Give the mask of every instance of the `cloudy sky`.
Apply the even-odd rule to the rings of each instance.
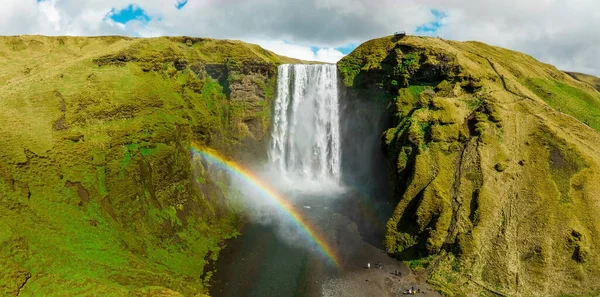
[[[562,69],[600,75],[600,3],[596,0],[245,0],[0,0],[0,35],[38,34],[51,35],[124,35],[135,36],[188,35],[192,36],[237,39],[259,44],[280,54],[310,60],[335,62],[362,42],[401,30],[411,34],[427,35],[459,40],[476,40],[525,52],[545,62],[553,64]]]

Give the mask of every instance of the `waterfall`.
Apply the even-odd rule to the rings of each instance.
[[[270,161],[282,174],[294,179],[297,184],[299,179],[317,182],[340,182],[341,164],[339,117],[339,107],[337,83],[337,70],[335,65],[328,64],[314,65],[298,65],[281,65],[278,69],[278,78],[277,95],[274,107],[273,128],[269,155]]]

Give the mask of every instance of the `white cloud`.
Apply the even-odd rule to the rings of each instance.
[[[39,3],[39,10],[42,14],[49,24],[51,24],[54,31],[61,31],[61,18],[60,13],[56,7],[56,0],[50,0],[48,1],[44,1]]]
[[[251,42],[259,45],[264,48],[272,51],[278,54],[285,56],[297,58],[305,60],[314,60],[315,55],[313,53],[310,47],[303,46],[291,44],[285,42],[280,40],[256,40]]]
[[[317,61],[321,61],[333,63],[338,61],[345,55],[339,51],[332,48],[322,48],[317,51],[315,60],[316,59]]]
[[[474,1],[466,5],[462,0],[449,0],[439,4],[441,9],[446,11],[448,15],[445,26],[440,30],[438,34],[450,39],[465,40],[476,40],[517,50],[532,55],[538,59],[556,65],[559,69],[582,71],[600,76],[600,56],[596,53],[600,47],[600,32],[594,28],[600,28],[600,12],[597,1],[589,0],[575,0],[571,1],[561,0],[496,1],[488,0]]]
[[[411,33],[420,25],[435,21],[430,9],[436,9],[448,16],[442,21],[443,27],[437,32],[431,33],[448,39],[467,40],[477,40],[525,52],[545,62],[551,63],[562,69],[580,71],[600,75],[600,57],[597,53],[600,46],[600,15],[597,0],[471,0],[246,0],[190,0],[180,11],[175,7],[179,0],[44,0],[39,3],[35,0],[3,0],[0,16],[0,34],[93,35],[116,34],[137,36],[186,35],[261,41],[260,44],[282,54],[310,60],[334,61],[342,54],[332,49],[351,43],[358,43],[401,30]],[[132,21],[124,25],[103,18],[113,9],[119,11],[131,4],[138,5],[153,19],[146,23]],[[306,45],[322,48],[316,54]]]
[[[251,42],[259,45],[264,48],[274,52],[277,54],[309,61],[318,61],[331,63],[335,63],[345,55],[339,51],[332,48],[324,48],[318,49],[316,53],[309,46],[305,46],[287,43],[281,40],[254,40],[249,42]]]

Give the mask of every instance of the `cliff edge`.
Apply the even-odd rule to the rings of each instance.
[[[524,54],[475,42],[457,42],[434,38],[409,36],[398,38],[390,36],[365,42],[337,64],[347,91],[373,104],[384,106],[393,120],[381,136],[381,143],[386,152],[397,205],[387,224],[385,246],[390,253],[427,277],[429,282],[446,295],[525,296],[593,295],[600,291],[600,187],[597,182],[600,176],[600,93],[589,83],[579,81],[553,67]]]

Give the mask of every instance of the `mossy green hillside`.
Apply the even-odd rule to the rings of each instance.
[[[119,37],[62,37],[17,36],[0,38],[0,136],[2,147],[0,156],[0,296],[73,296],[77,295],[130,296],[199,296],[207,292],[206,286],[211,274],[206,266],[215,260],[223,246],[223,240],[237,235],[238,216],[224,194],[228,189],[218,170],[200,159],[193,160],[189,148],[192,141],[211,147],[235,158],[261,158],[263,153],[259,148],[267,133],[278,64],[301,61],[278,56],[255,45],[234,41],[178,37],[143,39]]]
[[[596,90],[600,91],[600,78],[595,76],[590,75],[576,72],[568,72],[566,73],[575,79],[589,84],[593,86]]]
[[[385,246],[389,252],[427,276],[429,282],[447,296],[560,296],[564,294],[591,296],[600,290],[599,232],[600,228],[600,188],[595,181],[600,177],[600,133],[600,94],[590,83],[577,80],[553,67],[524,54],[475,42],[456,42],[433,38],[408,36],[401,39],[386,37],[366,42],[338,63],[347,93],[368,94],[363,98],[386,107],[395,121],[382,135],[398,204],[388,222]],[[370,98],[388,98],[378,102]]]

